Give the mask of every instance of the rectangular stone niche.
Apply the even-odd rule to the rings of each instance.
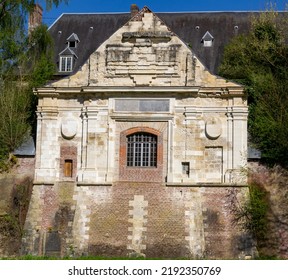
[[[116,100],[115,101],[115,111],[130,112],[169,112],[170,103],[168,99],[164,100],[158,99],[150,100],[152,99],[118,99]]]

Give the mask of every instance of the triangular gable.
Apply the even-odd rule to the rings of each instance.
[[[202,38],[201,41],[205,41],[214,40],[214,38],[209,31],[207,31]]]
[[[234,83],[229,83],[225,80],[210,74],[186,44],[173,32],[168,28],[162,20],[147,7],[144,7],[123,26],[119,29],[94,52],[83,66],[82,69],[72,76],[65,80],[59,81],[54,85],[64,85],[68,81],[69,86],[79,85],[79,80],[83,79],[83,85],[96,86],[132,86],[130,87],[144,86],[148,87],[153,86],[179,86],[183,87],[200,86],[211,87],[215,86],[219,87],[236,86]],[[212,34],[206,32],[207,37]]]
[[[78,38],[77,34],[73,33],[66,39],[66,41],[70,42],[77,41],[75,42],[80,42],[79,37]]]
[[[78,58],[74,51],[70,48],[68,47],[66,47],[63,51],[59,53],[59,56],[70,55],[72,55],[76,57],[77,58]]]

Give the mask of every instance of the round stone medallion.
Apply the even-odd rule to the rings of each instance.
[[[61,128],[61,132],[64,138],[71,139],[76,135],[77,131],[77,127],[78,127],[76,119],[72,118],[66,118],[62,120]]]
[[[222,127],[221,122],[218,118],[214,117],[210,118],[206,121],[206,136],[211,139],[216,139],[221,135],[222,131]]]

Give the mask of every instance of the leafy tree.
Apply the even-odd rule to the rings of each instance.
[[[35,116],[36,100],[33,94],[33,88],[43,85],[50,79],[54,72],[54,66],[52,58],[52,39],[47,31],[47,27],[43,25],[39,26],[29,34],[25,27],[25,23],[28,13],[33,11],[36,0],[0,0],[0,109],[1,113],[0,124],[0,172],[8,169],[13,158],[11,153],[22,144],[31,131],[35,122]],[[58,6],[61,1],[67,2],[69,0],[46,0],[46,7],[51,9],[52,5]]]
[[[27,36],[27,32],[25,28],[25,22],[26,22],[28,13],[32,12],[34,8],[36,0],[0,0],[0,69],[2,74],[6,71],[17,62],[17,57],[23,53],[23,49],[25,40]],[[62,2],[68,3],[68,0],[45,0],[46,8],[50,9],[54,4],[56,7]]]
[[[235,37],[225,49],[222,63],[219,69],[220,75],[233,80],[244,85],[248,95],[249,111],[249,119],[248,123],[250,136],[253,144],[262,151],[262,157],[267,163],[272,164],[278,163],[284,166],[288,165],[288,90],[288,52],[287,41],[288,43],[287,17],[286,13],[279,14],[271,11],[261,13],[258,17],[251,18],[251,29],[248,34]]]

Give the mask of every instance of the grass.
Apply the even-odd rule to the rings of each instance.
[[[2,260],[147,260],[146,258],[142,257],[114,257],[96,256],[86,256],[76,257],[78,258],[72,257],[66,256],[66,257],[48,256],[40,256],[28,255],[24,255],[26,256],[14,257],[0,258]],[[154,259],[149,259],[152,260]]]

